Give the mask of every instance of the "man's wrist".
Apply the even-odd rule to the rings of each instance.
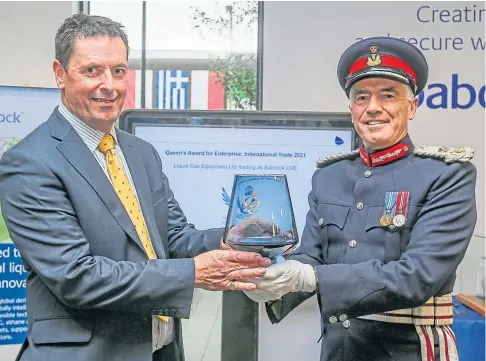
[[[303,267],[302,282],[300,291],[307,292],[314,292],[317,288],[317,270],[312,265],[308,264],[304,264]]]

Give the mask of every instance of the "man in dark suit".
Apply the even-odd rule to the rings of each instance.
[[[457,360],[457,349],[451,325],[453,321],[451,293],[456,279],[456,270],[463,258],[473,233],[477,217],[475,194],[476,168],[470,161],[475,151],[469,147],[415,146],[408,132],[408,122],[415,117],[418,105],[418,95],[427,83],[428,69],[426,59],[419,49],[405,41],[390,37],[373,37],[354,43],[343,54],[338,65],[338,79],[349,101],[354,126],[363,143],[359,150],[335,155],[318,161],[309,196],[309,210],[299,250],[283,263],[268,268],[265,276],[256,281],[257,291],[244,291],[253,301],[266,302],[267,315],[273,323],[279,322],[306,299],[316,293],[321,313],[322,334],[321,361],[422,361]]]
[[[189,317],[194,288],[213,290],[253,290],[256,286],[247,280],[263,275],[270,261],[257,254],[220,249],[222,229],[199,231],[189,224],[173,195],[156,150],[147,142],[114,128],[127,92],[128,41],[121,25],[106,18],[77,14],[67,19],[56,34],[56,57],[53,67],[57,83],[62,92],[62,102],[53,112],[49,119],[2,156],[0,163],[0,198],[2,210],[11,238],[19,250],[29,274],[27,282],[28,335],[17,359],[23,361],[146,361],[151,360],[184,361],[180,319]]]

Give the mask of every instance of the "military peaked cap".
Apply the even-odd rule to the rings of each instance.
[[[425,57],[419,49],[413,45],[401,39],[390,37],[373,37],[359,41],[348,47],[342,55],[339,61],[337,71],[337,75],[341,86],[348,96],[351,86],[357,81],[369,77],[385,77],[400,81],[409,85],[416,96],[418,95],[426,85],[428,77],[428,65]]]

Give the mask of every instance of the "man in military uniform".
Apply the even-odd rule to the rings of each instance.
[[[455,282],[457,268],[464,256],[474,229],[477,217],[475,199],[476,170],[470,160],[475,152],[469,147],[455,148],[428,146],[416,147],[408,134],[408,121],[414,118],[418,103],[417,96],[427,83],[428,69],[426,59],[417,48],[404,41],[388,37],[377,37],[363,40],[350,46],[341,57],[337,71],[340,84],[348,97],[354,126],[362,141],[361,149],[319,160],[312,181],[306,224],[299,249],[284,262],[268,268],[265,276],[255,281],[258,290],[244,293],[256,302],[266,302],[267,313],[272,323],[278,323],[297,306],[316,293],[320,309],[322,326],[321,361],[379,361],[383,360],[406,361],[457,360],[457,349],[451,325],[453,321],[451,293]]]

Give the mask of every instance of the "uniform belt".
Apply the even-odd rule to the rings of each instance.
[[[379,313],[357,317],[363,319],[384,322],[405,324],[439,326],[452,325],[453,321],[453,313],[452,296],[450,293],[445,295],[430,298],[424,305],[413,308],[396,310]]]

